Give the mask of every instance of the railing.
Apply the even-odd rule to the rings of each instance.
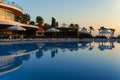
[[[22,7],[21,7],[14,2],[13,2],[6,0],[2,0],[2,3],[10,5],[18,8],[22,10],[23,11]]]

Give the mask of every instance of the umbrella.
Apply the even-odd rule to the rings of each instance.
[[[57,29],[53,27],[45,31],[48,32],[59,32],[61,31]]]
[[[67,28],[68,27],[67,24],[63,24],[60,28]]]
[[[8,27],[7,29],[17,31],[26,31],[26,29],[20,26],[10,26],[12,27]]]
[[[83,29],[78,31],[81,33],[89,33],[87,30]]]
[[[99,34],[110,34],[110,32],[108,30],[104,29],[100,31]]]
[[[51,33],[52,33],[52,37],[55,37],[57,35],[55,34],[61,31],[53,27],[51,29],[50,27],[47,31],[46,29],[46,32]]]
[[[13,26],[6,28],[9,30],[13,30],[14,32],[14,37],[17,38],[18,37],[17,33],[18,35],[18,31],[26,31],[26,29],[20,26]],[[21,35],[21,38],[23,38],[23,35]],[[11,35],[10,38],[12,38]]]

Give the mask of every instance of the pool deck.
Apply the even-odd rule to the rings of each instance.
[[[39,42],[43,43],[48,42],[78,42],[80,40],[77,38],[38,38],[34,39],[30,38],[32,39],[0,39],[0,45],[3,44],[1,45],[8,44],[14,44],[27,43],[32,43]]]
[[[29,39],[0,39],[0,45],[9,44],[15,44],[28,43],[32,43],[39,42],[43,43],[48,42],[120,42],[120,39],[93,39],[87,38],[83,39],[75,38],[38,38],[32,39],[33,38]]]

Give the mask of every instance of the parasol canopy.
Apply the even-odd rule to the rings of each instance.
[[[53,27],[51,28],[50,28],[45,32],[59,32],[61,31]]]
[[[20,31],[26,31],[26,29],[20,26],[12,26],[7,28],[8,30],[12,30],[17,31],[15,30]]]
[[[104,29],[100,31],[99,34],[111,34],[108,30]]]
[[[86,31],[88,30],[82,29],[78,31],[81,33],[87,33],[88,34],[90,32]]]

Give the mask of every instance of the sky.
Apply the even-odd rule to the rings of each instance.
[[[116,30],[115,34],[118,35],[120,31],[120,0],[11,0],[9,1],[13,1],[20,5],[23,9],[25,14],[26,13],[27,13],[31,15],[31,19],[34,20],[35,20],[36,16],[42,16],[44,19],[45,23],[47,23],[51,24],[51,17],[55,17],[57,21],[58,21],[60,26],[64,23],[68,24],[69,25],[70,23],[79,24],[79,25],[81,28],[84,27],[88,28],[88,26],[92,26],[94,27],[96,31],[93,33],[97,34],[98,33],[98,29],[100,26],[104,26],[108,28],[115,28]]]

